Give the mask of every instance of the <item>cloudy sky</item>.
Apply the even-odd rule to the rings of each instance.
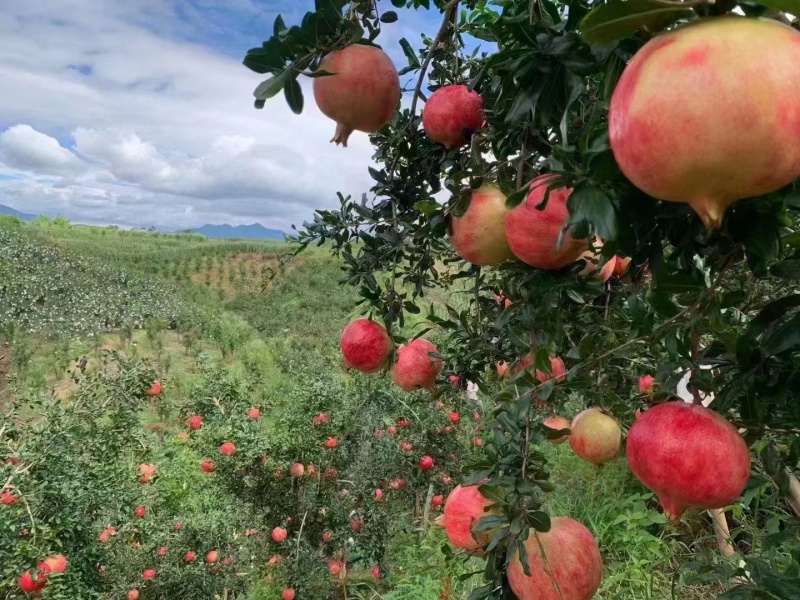
[[[337,206],[336,191],[358,195],[370,187],[367,167],[371,153],[366,134],[354,133],[346,150],[328,143],[336,126],[318,112],[309,93],[302,117],[290,112],[281,95],[257,112],[252,106],[252,90],[264,78],[240,65],[245,52],[269,37],[275,16],[281,12],[288,24],[297,24],[305,11],[313,8],[313,0],[3,0],[0,22],[0,203],[24,212],[64,216],[75,222],[178,229],[209,223],[258,223],[285,231],[311,217],[314,209]],[[400,66],[405,64],[395,42],[405,36],[416,47],[421,29],[431,35],[438,26],[438,15],[414,15],[402,10],[400,22],[388,26],[382,43]]]

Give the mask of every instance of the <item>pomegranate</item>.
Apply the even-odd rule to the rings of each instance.
[[[638,383],[638,390],[640,394],[652,394],[654,390],[655,384],[655,380],[653,376],[647,374],[641,376]]]
[[[67,570],[68,562],[65,556],[61,554],[56,554],[44,560],[43,563],[49,571],[47,572],[59,573],[63,573]]]
[[[556,381],[561,382],[566,378],[566,369],[564,361],[559,356],[549,358],[550,366],[550,375],[537,369],[535,372],[536,379],[541,382],[545,382],[555,377]]]
[[[483,442],[482,438],[478,437],[474,437],[472,442],[474,447],[482,447],[483,443]]]
[[[373,435],[374,438],[377,439],[381,439],[383,436],[383,430],[381,429],[376,429]]]
[[[344,357],[345,367],[354,369],[364,373],[371,373],[379,371],[386,365],[392,349],[392,341],[384,327],[377,322],[364,318],[360,318],[349,323],[342,332],[340,340],[340,347]]]
[[[215,471],[216,469],[214,463],[208,460],[205,460],[201,462],[201,470],[207,473],[211,473]]]
[[[340,574],[342,566],[340,562],[336,561],[332,561],[329,566],[329,570],[330,574],[334,577],[336,577]]]
[[[448,378],[448,382],[450,383],[452,387],[456,389],[460,389],[461,385],[461,377],[455,374],[451,374]]]
[[[740,199],[761,195],[775,190],[800,177],[800,33],[773,20],[732,17],[706,19],[653,38],[638,51],[623,73],[611,99],[609,117],[610,146],[622,171],[636,186],[657,199],[688,203],[708,228],[719,228],[726,207]],[[763,55],[773,57],[766,66],[762,61]]]
[[[183,525],[181,521],[176,521],[174,525],[174,531],[179,531],[182,529]]]
[[[481,266],[496,265],[514,257],[506,239],[505,220],[508,212],[505,205],[506,197],[496,185],[486,184],[472,192],[469,206],[463,215],[451,218],[449,234],[450,241],[457,255],[466,261]]]
[[[31,575],[30,571],[26,571],[18,580],[18,583],[21,590],[26,593],[36,593],[45,587],[47,583],[47,579],[45,573],[38,573],[35,578]]]
[[[140,483],[145,484],[150,483],[158,468],[153,464],[139,464],[139,471],[141,475],[138,480]]]
[[[278,543],[282,542],[286,539],[288,534],[287,530],[281,527],[275,527],[272,531],[271,536],[273,540]]]
[[[294,478],[300,478],[304,476],[305,472],[305,466],[301,463],[293,463],[290,468],[290,475]]]
[[[499,377],[504,378],[509,374],[509,364],[504,361],[499,361],[496,365],[496,370]]]
[[[336,437],[330,437],[325,441],[324,446],[326,449],[335,449],[338,445],[338,441]]]
[[[389,426],[387,429],[388,434],[394,436],[397,432],[397,428],[394,426]]]
[[[407,428],[411,425],[409,420],[402,417],[400,417],[396,419],[396,421],[397,425],[403,428]]]
[[[129,600],[139,600],[140,594],[138,590],[139,589],[132,589],[128,591],[127,598]]]
[[[247,410],[246,415],[250,418],[255,420],[260,419],[261,414],[259,409],[256,407],[252,407]]]
[[[434,466],[434,461],[432,457],[426,455],[422,457],[419,463],[420,469],[424,471],[430,471]]]
[[[187,422],[189,429],[193,431],[201,428],[203,424],[203,420],[201,416],[197,415],[193,415],[189,417]]]
[[[401,442],[400,447],[403,452],[408,452],[406,453],[413,451],[413,446],[410,442],[405,441]]]
[[[156,571],[153,569],[145,569],[147,570],[143,570],[142,575],[143,579],[147,581],[154,579],[156,576]]]
[[[146,514],[146,508],[143,506],[137,506],[135,509],[134,513],[137,518],[144,518]]]
[[[519,600],[590,600],[598,589],[602,580],[603,566],[597,543],[590,531],[579,522],[570,518],[558,517],[552,519],[550,531],[543,533],[531,531],[524,545],[527,554],[530,576],[525,575],[519,554],[515,551],[509,564],[507,573],[509,585]]]
[[[219,557],[218,551],[214,550],[210,550],[206,555],[206,562],[209,564],[214,564],[218,561],[218,557]]]
[[[154,380],[151,386],[147,389],[146,394],[149,396],[154,396],[159,395],[162,391],[162,383],[158,380]]]
[[[196,553],[191,551],[189,551],[185,554],[184,559],[187,563],[191,563],[195,561],[196,557]]]
[[[597,466],[607,463],[619,456],[622,444],[622,431],[617,421],[597,408],[590,408],[578,414],[572,421],[569,443],[574,453],[579,457]]]
[[[505,228],[507,240],[513,254],[525,263],[538,269],[553,270],[562,268],[577,260],[587,248],[588,244],[587,240],[575,240],[568,231],[564,236],[558,249],[557,244],[562,229],[568,218],[567,201],[572,191],[570,188],[555,189],[550,192],[546,207],[542,211],[535,208],[544,198],[551,175],[543,175],[531,181],[528,197],[506,215]]]
[[[285,588],[282,592],[281,596],[281,600],[295,600],[296,596],[295,590],[292,588]]]
[[[0,495],[0,504],[7,505],[12,505],[16,504],[19,500],[17,496],[10,492],[3,491]]]
[[[334,468],[326,468],[325,472],[324,473],[325,477],[329,479],[337,479],[338,477],[338,470]]]
[[[322,541],[327,542],[331,541],[332,537],[332,532],[328,530],[325,530],[322,535]]]
[[[431,499],[431,506],[435,508],[438,508],[442,506],[444,502],[444,499],[443,495],[439,494],[434,496]]]
[[[322,60],[319,69],[335,75],[314,78],[313,89],[316,104],[322,113],[338,123],[335,134],[331,141],[346,147],[350,134],[355,130],[371,133],[379,130],[390,120],[400,100],[400,84],[397,70],[387,54],[377,47],[356,44],[330,53]]]
[[[397,352],[397,360],[392,371],[393,381],[402,389],[408,391],[419,389],[430,389],[434,387],[436,379],[440,372],[443,364],[441,359],[430,357],[430,353],[438,353],[436,346],[422,338],[417,338],[399,348]]]
[[[375,501],[378,502],[382,500],[383,496],[383,490],[379,488],[376,488],[374,493],[375,495]]]
[[[166,555],[168,550],[167,547],[163,546],[157,550],[157,555],[160,556],[164,556]]]
[[[468,143],[473,133],[481,129],[484,125],[483,100],[480,94],[463,85],[448,85],[440,88],[434,92],[425,104],[423,112],[423,128],[430,139],[445,146],[447,150],[462,146]]]
[[[492,512],[485,511],[494,504],[478,492],[478,485],[466,486],[457,485],[450,493],[445,501],[443,516],[436,521],[443,526],[452,545],[456,547],[474,551],[479,549],[490,541],[493,531],[480,532],[473,535],[472,528],[480,519]]]
[[[687,508],[721,508],[735,501],[742,494],[750,475],[750,458],[747,446],[735,427],[719,414],[703,406],[675,401],[657,405],[643,412],[634,422],[628,435],[627,460],[632,472],[646,486],[657,494],[668,518],[676,523]]]
[[[316,425],[325,424],[329,423],[330,419],[326,413],[322,412],[312,418],[312,424]]]
[[[362,518],[352,518],[350,521],[351,530],[357,534],[360,532],[364,522]]]
[[[459,423],[460,421],[460,414],[457,412],[453,411],[448,414],[448,418],[454,425]]]
[[[543,425],[548,428],[556,431],[566,429],[570,429],[570,423],[566,418],[559,416],[553,415],[543,419]],[[564,442],[569,438],[569,434],[567,434],[554,439],[548,439],[547,441],[554,444],[560,444]]]
[[[380,567],[377,565],[373,565],[370,570],[370,572],[374,579],[378,580],[381,578]]]
[[[220,450],[221,453],[226,456],[232,456],[236,451],[235,445],[231,442],[226,442],[221,445]]]

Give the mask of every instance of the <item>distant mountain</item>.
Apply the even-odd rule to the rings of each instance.
[[[282,231],[266,228],[260,224],[256,223],[249,225],[232,226],[228,224],[218,225],[207,224],[189,231],[200,234],[210,238],[219,239],[230,239],[234,238],[247,239],[270,239],[283,241],[285,235]]]
[[[36,215],[21,212],[14,209],[5,205],[0,204],[0,215],[7,216],[15,216],[24,221],[31,221],[35,219]]]

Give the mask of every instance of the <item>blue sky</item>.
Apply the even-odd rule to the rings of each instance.
[[[371,185],[367,170],[371,154],[366,134],[355,134],[347,150],[328,143],[335,125],[317,111],[309,93],[303,116],[294,116],[279,97],[260,112],[252,108],[252,91],[262,78],[240,65],[245,52],[271,35],[274,17],[281,12],[287,24],[298,23],[304,12],[313,8],[313,0],[126,0],[61,0],[48,4],[34,0],[4,0],[0,18],[0,78],[5,84],[0,99],[0,202],[25,212],[59,214],[79,222],[130,226],[189,227],[208,222],[237,224],[257,222],[284,230],[311,217],[314,209],[337,206],[336,191],[358,196]],[[403,36],[416,45],[421,29],[432,35],[441,19],[436,12],[400,11],[400,22],[386,27],[381,42],[402,67],[406,65],[396,42]],[[390,0],[380,0],[383,10],[391,9]]]

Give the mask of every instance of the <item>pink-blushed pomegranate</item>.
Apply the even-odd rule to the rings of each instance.
[[[505,205],[506,197],[496,185],[486,184],[472,192],[469,206],[463,215],[451,218],[449,233],[450,241],[457,255],[464,260],[479,266],[496,265],[511,259],[513,255],[506,239],[505,221],[508,211]]]
[[[338,445],[338,441],[336,437],[330,437],[325,441],[324,446],[326,449],[335,449]]]
[[[421,458],[419,464],[421,470],[426,471],[431,470],[434,466],[434,461],[432,457],[426,455]]]
[[[167,547],[163,546],[157,550],[157,555],[160,556],[164,556],[166,555],[168,550]]]
[[[281,527],[275,527],[272,531],[271,536],[273,540],[278,543],[283,542],[287,537],[288,533],[286,529]]]
[[[281,562],[282,558],[281,555],[274,555],[269,559],[268,564],[270,565],[274,565],[280,562]]]
[[[635,476],[658,496],[668,518],[677,522],[686,508],[721,508],[734,502],[742,493],[750,476],[750,456],[747,446],[735,427],[719,414],[702,406],[675,401],[657,405],[645,411],[635,420],[628,435],[627,452],[628,463]]]
[[[525,575],[519,555],[515,550],[507,571],[509,585],[519,600],[590,600],[599,588],[602,580],[603,566],[597,542],[591,532],[581,523],[571,518],[558,517],[551,519],[551,529],[545,533],[532,531],[524,543],[531,575]]]
[[[146,508],[143,506],[137,506],[135,509],[134,513],[137,518],[144,518],[146,514]]]
[[[45,587],[47,583],[47,576],[43,573],[38,573],[35,577],[27,570],[24,574],[18,578],[18,583],[21,590],[26,593],[37,593]]]
[[[360,533],[362,527],[364,522],[363,518],[352,518],[350,521],[350,526],[352,531],[356,534]]]
[[[373,435],[374,439],[381,439],[383,436],[383,430],[378,428],[379,429],[376,429]]]
[[[282,592],[281,596],[281,600],[295,600],[296,596],[296,591],[292,588],[285,588]]]
[[[221,453],[226,456],[232,456],[236,451],[235,445],[231,442],[226,442],[221,445],[220,450]]]
[[[375,495],[375,500],[376,502],[380,502],[382,500],[383,496],[383,490],[379,488],[376,488],[374,493]]]
[[[247,410],[246,415],[250,418],[256,420],[260,419],[261,414],[260,411],[257,407],[252,407]]]
[[[323,542],[327,542],[331,541],[333,535],[331,531],[327,530],[323,532],[322,537]]]
[[[707,227],[719,228],[726,208],[739,199],[762,195],[784,186],[800,176],[800,58],[800,33],[774,20],[732,17],[706,19],[653,38],[638,51],[623,73],[610,102],[609,133],[612,150],[623,173],[639,188],[657,199],[690,204]],[[760,58],[770,56],[767,65]]]
[[[388,55],[377,47],[356,44],[330,53],[322,60],[319,69],[335,75],[314,78],[313,86],[314,97],[319,110],[337,123],[336,132],[331,141],[346,147],[350,134],[356,130],[369,133],[376,132],[388,123],[400,100],[400,85],[398,72]]]
[[[210,550],[206,555],[206,563],[210,564],[214,564],[218,561],[219,555],[218,551],[214,550]]]
[[[158,380],[154,380],[151,386],[147,389],[146,394],[149,396],[154,396],[159,395],[162,391],[162,383]]]
[[[457,485],[450,493],[445,501],[443,514],[436,522],[443,526],[452,545],[456,547],[472,551],[478,550],[489,542],[493,531],[478,532],[473,534],[472,529],[483,517],[491,514],[491,507],[493,503],[478,492],[478,485],[466,486]]]
[[[397,428],[394,426],[389,426],[387,429],[388,434],[392,436],[396,435],[397,433]]]
[[[201,469],[203,472],[210,473],[215,472],[216,468],[213,462],[208,460],[205,460],[201,462]]]
[[[472,441],[473,446],[476,447],[482,447],[483,443],[483,442],[482,438],[478,437],[474,437]]]
[[[504,378],[508,376],[510,367],[509,364],[503,361],[499,361],[496,365],[496,369],[497,373],[500,378]]]
[[[618,457],[622,447],[622,431],[617,421],[596,408],[590,408],[578,414],[572,421],[569,443],[574,453],[579,457],[597,466],[602,465]]]
[[[459,423],[460,421],[460,415],[457,411],[453,411],[448,414],[448,420],[455,425]]]
[[[566,369],[564,361],[560,357],[556,356],[554,357],[549,357],[550,367],[550,374],[544,372],[537,369],[535,372],[536,379],[541,382],[546,382],[553,378],[558,382],[563,381],[566,377]]]
[[[535,208],[544,199],[548,185],[552,179],[552,175],[543,175],[530,182],[530,194],[516,207],[507,213],[505,221],[506,238],[513,254],[518,258],[529,265],[541,270],[553,270],[562,268],[577,260],[587,248],[588,241],[574,239],[569,231],[565,232],[559,248],[557,245],[560,234],[568,218],[567,201],[572,191],[571,188],[554,189],[550,192],[546,207],[542,210]]]
[[[655,386],[655,378],[649,374],[645,374],[640,377],[638,384],[638,390],[640,394],[652,394],[654,390]]]
[[[157,572],[153,569],[145,569],[147,570],[143,570],[142,575],[143,579],[147,581],[153,580],[156,576]]]
[[[139,600],[140,596],[139,590],[134,588],[134,589],[129,590],[127,597],[128,600]]]
[[[429,356],[433,353],[438,353],[436,346],[424,338],[417,338],[399,348],[397,352],[397,360],[392,370],[393,381],[402,389],[408,391],[433,388],[443,365],[443,360]]]
[[[473,134],[484,126],[483,100],[480,94],[463,85],[448,85],[440,88],[434,92],[425,104],[423,111],[423,128],[430,139],[445,146],[447,150],[466,145]]]
[[[196,559],[196,553],[191,551],[187,551],[184,557],[185,562],[190,563],[194,562]]]
[[[305,472],[305,466],[301,463],[293,463],[290,468],[290,475],[294,478],[300,478],[304,476]]]
[[[140,476],[138,479],[139,482],[143,484],[147,484],[151,482],[153,478],[157,471],[156,465],[152,464],[139,464],[139,470]]]
[[[557,431],[565,429],[570,429],[570,421],[563,417],[554,415],[551,415],[543,420],[543,425],[548,428]],[[554,439],[548,439],[547,441],[554,444],[560,444],[564,442],[569,438],[569,434],[564,435]]]
[[[182,529],[183,525],[181,521],[176,521],[173,528],[175,532],[176,531],[180,531]]]
[[[451,385],[452,387],[456,389],[460,389],[461,385],[461,377],[455,374],[453,374],[448,377],[448,381]]]
[[[392,341],[384,327],[378,323],[366,318],[361,318],[353,321],[346,326],[341,335],[340,342],[340,347],[344,357],[344,366],[366,373],[373,373],[381,370],[386,366],[392,347]]]
[[[45,559],[43,562],[48,572],[59,573],[64,573],[68,567],[68,562],[65,556],[61,554],[56,554]]]
[[[401,417],[397,419],[396,420],[397,425],[403,428],[408,428],[410,425],[410,421],[405,418]]]
[[[339,575],[341,571],[342,567],[341,563],[337,561],[334,561],[330,563],[329,567],[329,571],[332,576],[335,577],[339,576]]]
[[[189,429],[193,431],[201,428],[203,424],[203,420],[201,416],[197,415],[193,415],[189,417],[187,422]]]
[[[410,442],[406,441],[402,441],[400,445],[401,450],[408,453],[412,451],[413,451],[413,446]]]
[[[312,418],[312,424],[317,425],[326,424],[330,422],[330,417],[325,413],[322,412]]]
[[[380,568],[378,565],[373,565],[370,570],[370,572],[374,579],[379,580],[380,580],[381,577]]]

